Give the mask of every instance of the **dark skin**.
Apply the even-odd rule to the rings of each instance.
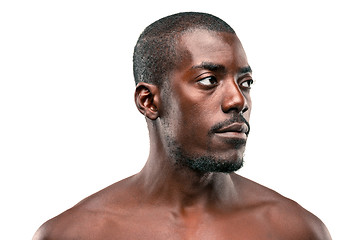
[[[200,172],[177,162],[168,143],[170,138],[190,155],[196,156],[207,155],[231,163],[242,161],[247,136],[244,121],[229,123],[229,119],[233,119],[240,114],[249,122],[251,108],[250,89],[252,78],[247,58],[239,40],[235,34],[214,32],[205,30],[198,30],[182,35],[177,47],[184,53],[183,59],[170,74],[168,86],[162,88],[146,83],[138,83],[135,94],[135,102],[140,112],[146,116],[150,137],[150,154],[146,164],[140,173],[114,184],[103,190],[87,198],[69,210],[45,223],[34,236],[34,240],[49,239],[56,240],[79,239],[182,239],[227,239],[258,239],[325,240],[331,238],[325,226],[319,219],[296,203],[267,188],[234,173],[208,172]],[[215,132],[211,131],[212,127],[225,122],[229,124]]]

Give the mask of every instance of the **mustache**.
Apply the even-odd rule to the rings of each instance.
[[[246,133],[246,135],[248,135],[250,131],[250,125],[248,121],[241,115],[239,114],[235,114],[237,115],[233,115],[233,117],[222,122],[215,124],[217,125],[212,126],[209,132],[210,134],[214,134],[215,133],[221,129],[226,127],[234,123],[244,123],[247,125],[248,129],[248,130]]]

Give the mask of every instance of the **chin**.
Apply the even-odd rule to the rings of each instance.
[[[196,159],[188,160],[186,161],[186,165],[193,170],[199,172],[203,173],[214,172],[230,173],[239,170],[243,165],[243,159],[239,159],[235,161],[231,161],[222,159],[218,159],[211,157],[207,157],[206,156]]]
[[[176,163],[181,166],[189,168],[197,172],[203,173],[216,172],[229,173],[234,172],[240,169],[243,165],[243,154],[239,154],[239,153],[231,155],[227,154],[224,156],[215,155],[193,154],[188,154],[183,151],[178,151],[176,154]]]
[[[168,145],[169,147],[168,151],[170,158],[174,160],[176,165],[182,168],[187,168],[200,173],[217,172],[229,173],[234,172],[240,169],[243,165],[243,158],[245,149],[245,145],[243,141],[238,144],[237,148],[233,146],[232,147],[220,148],[213,146],[199,152],[199,149],[192,149],[192,152],[189,146],[183,147],[171,138]]]

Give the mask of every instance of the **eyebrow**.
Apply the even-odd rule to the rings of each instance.
[[[192,69],[203,69],[216,72],[225,72],[225,66],[222,65],[209,62],[202,62],[201,64],[193,66]]]
[[[202,62],[201,64],[193,66],[192,69],[203,69],[215,72],[221,72],[225,73],[226,71],[226,69],[224,65],[212,63],[210,62]],[[252,70],[250,66],[249,65],[244,67],[239,68],[237,72],[242,74],[251,73],[252,73]]]
[[[250,66],[249,65],[238,69],[238,73],[244,74],[248,73],[252,73],[252,70]]]

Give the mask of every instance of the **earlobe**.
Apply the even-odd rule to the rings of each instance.
[[[137,84],[135,94],[135,102],[138,109],[144,116],[151,120],[156,120],[159,116],[158,106],[159,102],[159,92],[158,87],[152,84],[141,82]]]

